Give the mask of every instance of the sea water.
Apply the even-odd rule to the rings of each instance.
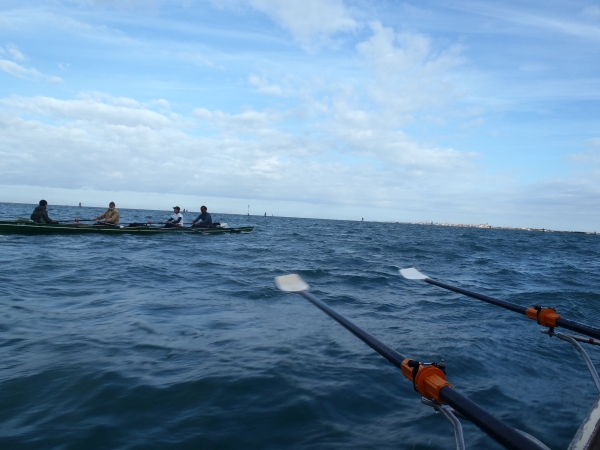
[[[522,316],[418,281],[407,281],[398,275],[399,268],[415,267],[435,279],[523,305],[554,306],[565,317],[598,327],[600,315],[600,236],[591,235],[252,216],[213,214],[213,219],[234,226],[254,225],[252,234],[211,236],[179,234],[145,236],[125,235],[0,235],[0,449],[446,449],[455,447],[452,426],[425,404],[400,371],[299,295],[279,292],[274,283],[275,276],[297,272],[309,283],[313,294],[402,354],[423,361],[446,361],[448,380],[465,396],[507,423],[536,436],[552,448],[566,448],[598,394],[578,352],[567,343],[540,333],[540,326]],[[470,423],[462,421],[468,449],[495,449],[501,447]],[[104,209],[50,206],[50,216],[59,219],[94,217]],[[121,210],[121,222],[166,220],[170,211]],[[0,220],[29,215],[35,205],[0,204]],[[587,346],[593,361],[600,361],[600,348]]]

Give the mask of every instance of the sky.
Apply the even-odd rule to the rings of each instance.
[[[600,4],[596,1],[501,1],[227,0],[70,0],[24,1],[3,0],[0,6],[0,201],[35,203],[43,197],[51,204],[103,206],[114,200],[122,208],[168,209],[176,204],[195,212],[203,203],[213,212],[284,216],[410,222],[424,221],[573,230],[600,231]]]

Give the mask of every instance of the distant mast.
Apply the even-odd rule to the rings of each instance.
[[[249,209],[250,205],[248,205],[248,214],[247,214],[249,217]]]
[[[80,201],[79,203],[79,207],[82,207],[82,203]]]

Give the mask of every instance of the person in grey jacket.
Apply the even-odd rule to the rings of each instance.
[[[192,228],[207,228],[211,227],[213,223],[211,215],[207,212],[207,207],[205,206],[201,206],[201,213],[192,223]]]
[[[31,220],[37,223],[58,223],[58,221],[53,220],[48,216],[47,207],[48,204],[46,200],[40,200],[39,205],[34,210],[30,217]]]

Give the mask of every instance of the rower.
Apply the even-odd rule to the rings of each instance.
[[[200,209],[201,213],[192,223],[192,228],[208,228],[212,226],[212,219],[211,215],[207,212],[207,207],[202,205]]]
[[[119,223],[120,215],[119,211],[115,207],[115,202],[109,202],[109,208],[102,214],[92,220],[97,220],[96,225],[118,225]],[[105,220],[99,220],[103,218]]]
[[[165,228],[171,228],[182,227],[184,222],[182,214],[180,213],[180,209],[178,206],[174,206],[176,207],[173,207],[174,213],[171,217],[165,224]]]
[[[53,220],[48,216],[47,207],[48,204],[46,200],[39,200],[39,206],[36,207],[30,217],[33,222],[40,223],[48,223],[46,224],[54,223],[58,223],[58,221]]]

